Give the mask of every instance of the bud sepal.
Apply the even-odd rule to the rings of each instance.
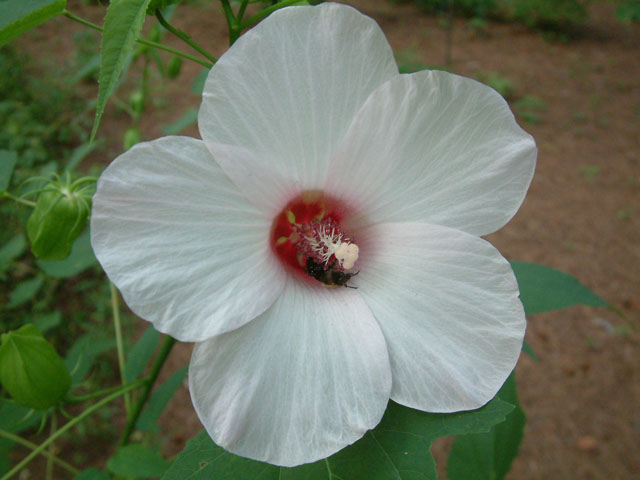
[[[27,232],[34,255],[41,260],[64,260],[70,253],[74,242],[84,229],[91,209],[91,198],[96,179],[85,177],[72,182],[67,174],[64,179],[58,179],[51,182],[41,191],[33,211],[27,222]]]

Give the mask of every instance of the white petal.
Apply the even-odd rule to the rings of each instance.
[[[250,204],[224,174],[201,141],[184,137],[167,137],[137,145],[116,159],[101,176],[93,203],[91,223],[92,244],[97,257],[109,277],[121,291],[129,307],[139,316],[154,323],[157,329],[183,341],[199,341],[241,326],[263,312],[273,303],[284,287],[285,275],[270,250],[268,242],[271,221]]]
[[[510,264],[486,240],[446,227],[413,223],[400,224],[384,224],[369,228],[364,234],[375,240],[376,245],[360,265],[359,290],[381,326],[387,342],[393,377],[392,399],[406,406],[433,412],[449,412],[478,408],[493,397],[514,367],[519,355],[525,330],[524,310],[518,296],[518,287]]]
[[[373,316],[356,291],[343,288],[310,287],[292,279],[285,288],[285,292],[267,312],[246,326],[196,345],[189,369],[190,391],[195,408],[206,429],[214,441],[232,453],[282,466],[292,466],[324,458],[357,440],[380,421],[389,399],[391,377],[385,341]]]
[[[355,117],[330,167],[332,175],[326,185],[326,191],[343,198],[367,212],[368,220],[372,222],[425,222],[448,226],[478,235],[484,235],[499,229],[514,215],[523,200],[535,168],[536,150],[534,139],[518,126],[505,100],[492,89],[473,80],[438,71],[427,71],[409,75],[399,75],[375,91]]]
[[[240,38],[215,64],[205,85],[199,117],[200,133],[208,147],[227,174],[258,205],[269,206],[275,213],[293,196],[303,190],[321,188],[330,156],[356,112],[373,90],[398,72],[391,49],[378,25],[372,20],[348,6],[330,3],[312,7],[289,7],[274,13]]]

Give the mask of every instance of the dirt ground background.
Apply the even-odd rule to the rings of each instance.
[[[539,123],[527,123],[519,116],[520,124],[535,137],[539,150],[537,170],[527,198],[514,220],[488,239],[509,259],[542,263],[570,273],[621,311],[624,319],[604,309],[580,307],[530,317],[526,339],[540,359],[538,364],[523,354],[517,368],[519,394],[528,418],[522,450],[507,478],[531,480],[566,479],[588,480],[595,479],[619,480],[640,478],[640,197],[640,27],[616,22],[610,1],[596,1],[591,7],[589,24],[570,42],[551,42],[539,33],[518,25],[489,22],[481,35],[473,31],[468,20],[457,19],[453,27],[452,71],[475,77],[494,71],[514,84],[513,100],[533,94],[546,104]],[[445,53],[445,34],[438,19],[409,4],[394,5],[385,0],[357,0],[349,3],[378,21],[398,56],[427,65],[442,65]],[[212,5],[180,6],[172,21],[218,56],[226,49],[226,27],[217,2]],[[198,108],[200,99],[188,90],[201,67],[186,64],[180,79],[167,87],[169,105],[144,115],[142,132],[146,140],[162,136],[161,126],[176,120],[189,108]],[[193,411],[186,387],[176,395],[163,419],[163,429],[172,442],[166,446],[167,453],[175,453],[202,427]],[[25,48],[32,50],[47,41],[52,53],[72,50],[69,32],[79,28],[62,17],[25,36]],[[101,134],[109,139],[104,150],[88,161],[108,162],[120,153],[124,125],[115,109],[109,109],[103,119]],[[191,346],[184,344],[175,349],[165,370],[169,373],[188,362]],[[70,1],[71,11],[102,24],[103,9]],[[438,441],[434,449],[444,479],[444,460],[450,440]],[[182,132],[199,138],[196,126]],[[169,38],[168,43],[186,50],[179,42]],[[86,93],[95,96],[94,85]]]

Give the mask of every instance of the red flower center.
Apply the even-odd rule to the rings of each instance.
[[[358,257],[359,248],[344,228],[345,219],[349,217],[350,209],[343,203],[326,195],[320,191],[305,191],[291,200],[275,218],[272,225],[270,244],[276,255],[287,269],[306,280],[319,282],[327,286],[336,286],[345,285],[357,272],[351,272]]]

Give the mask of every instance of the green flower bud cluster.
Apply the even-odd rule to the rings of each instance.
[[[70,254],[74,242],[84,229],[91,209],[91,199],[95,184],[95,179],[87,177],[81,178],[72,182],[68,174],[62,179],[58,179],[51,182],[41,191],[33,211],[27,222],[27,233],[31,244],[31,248],[36,257],[42,260],[63,260]]]
[[[43,410],[56,405],[60,402],[69,390],[71,383],[71,377],[64,363],[50,343],[45,339],[37,328],[31,324],[27,324],[17,330],[2,334],[0,348],[0,382],[17,404],[34,409]]]

